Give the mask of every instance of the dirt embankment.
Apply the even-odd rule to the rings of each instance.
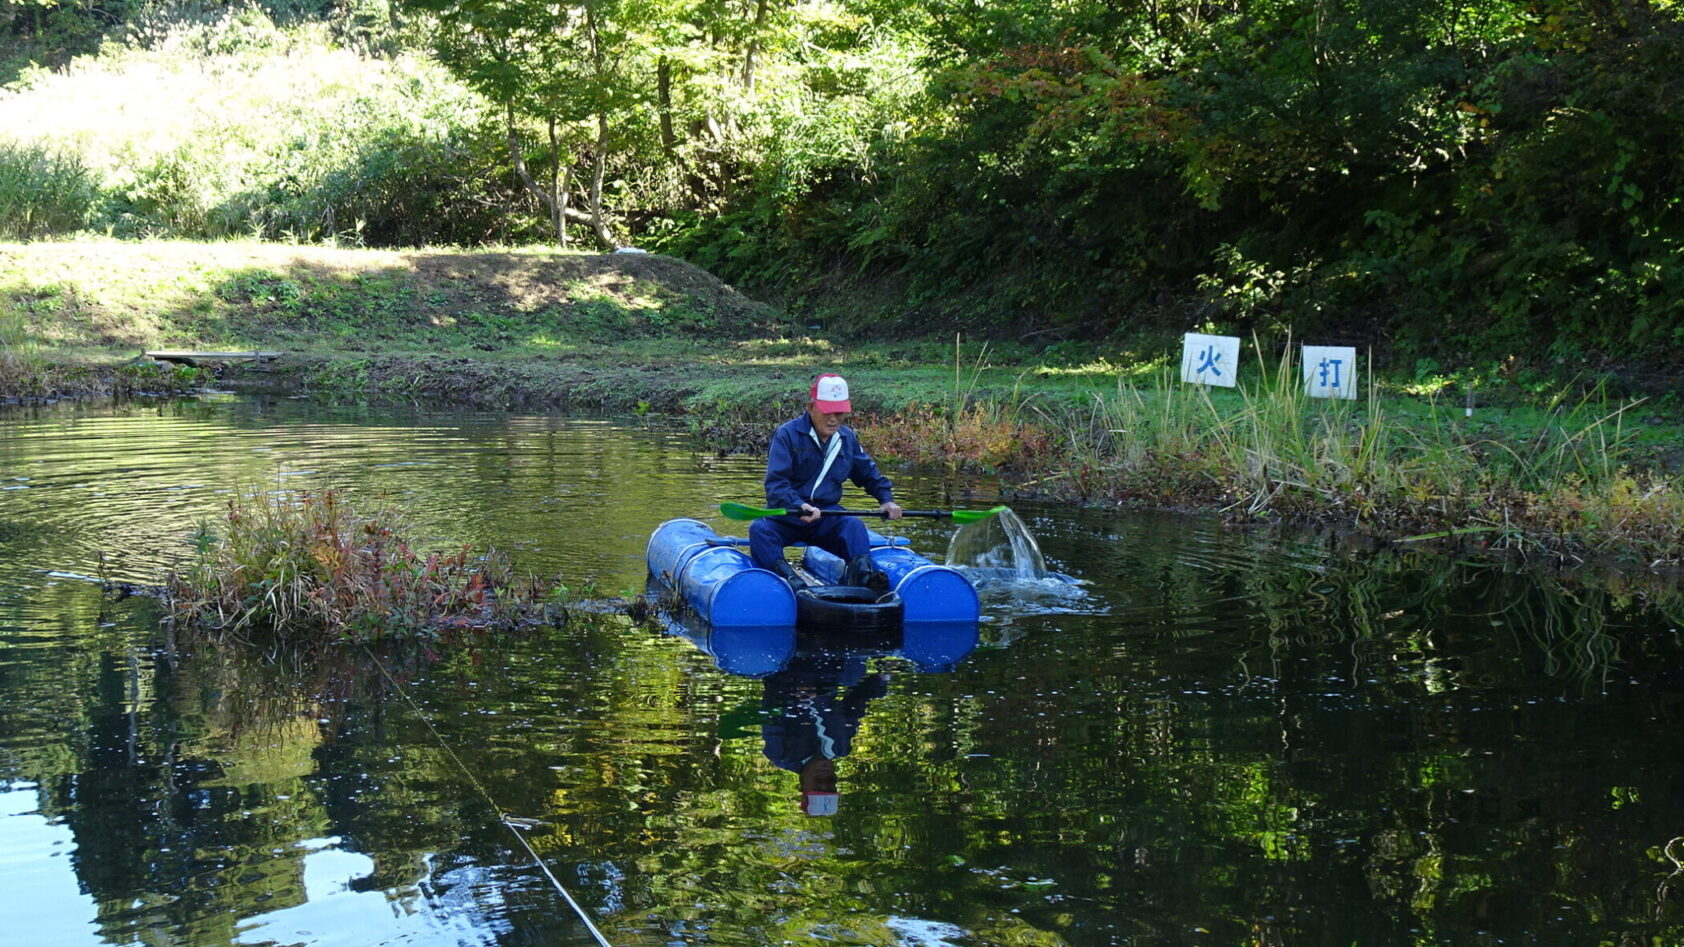
[[[229,340],[311,342],[333,343],[334,350],[371,348],[376,343],[402,341],[401,332],[456,327],[467,337],[480,323],[502,320],[551,331],[552,339],[568,339],[590,331],[610,342],[612,333],[655,335],[702,330],[734,336],[763,332],[779,313],[690,264],[662,255],[429,250],[393,251],[254,243],[110,242],[0,244],[0,317],[23,323],[8,344],[25,342],[51,350],[84,346],[116,348]]]
[[[422,309],[454,313],[488,310],[508,314],[552,313],[564,320],[555,327],[565,335],[571,329],[596,327],[566,326],[565,316],[593,307],[648,313],[682,311],[696,324],[682,327],[652,316],[652,324],[630,330],[635,334],[691,334],[704,327],[709,334],[733,338],[765,332],[778,317],[775,309],[749,298],[711,274],[678,259],[654,254],[615,253],[605,254],[449,253],[431,251],[405,255],[405,262],[412,268]],[[600,331],[608,335],[613,329],[605,325]]]
[[[335,395],[353,393],[372,397],[487,409],[579,409],[617,411],[675,411],[698,390],[700,378],[692,369],[635,362],[583,361],[556,359],[497,361],[468,357],[381,355],[352,359],[309,355],[283,357],[267,364],[229,363],[221,369],[220,382],[235,388],[278,388]]]
[[[0,245],[0,393],[0,397],[53,398],[123,390],[119,367],[147,350],[282,351],[288,357],[268,366],[205,363],[206,380],[246,378],[483,406],[584,405],[617,408],[670,406],[694,388],[667,369],[716,345],[779,337],[784,328],[781,314],[684,261],[653,254],[566,254],[531,252],[378,251],[247,243],[92,243]]]

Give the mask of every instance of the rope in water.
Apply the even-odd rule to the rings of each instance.
[[[581,906],[561,883],[541,857],[531,846],[519,828],[511,822],[489,793],[466,766],[450,744],[443,738],[426,713],[410,696],[406,690],[386,668],[376,655],[364,645],[364,650],[393,688],[415,712],[437,742],[499,819],[500,824],[507,828],[564,901],[568,904],[601,947],[612,947]]]

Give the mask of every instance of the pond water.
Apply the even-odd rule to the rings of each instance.
[[[1673,944],[1684,942],[1680,623],[1628,591],[1415,553],[1371,552],[1337,538],[1234,531],[1203,517],[1117,514],[1011,500],[1052,570],[1080,578],[1079,594],[992,582],[974,651],[937,670],[892,652],[801,653],[770,678],[729,675],[688,641],[601,608],[562,627],[464,647],[346,654],[306,666],[205,649],[166,651],[156,602],[104,593],[89,577],[150,584],[188,553],[191,533],[234,493],[332,486],[398,499],[430,541],[504,548],[524,567],[605,598],[642,589],[644,539],[666,517],[717,517],[722,499],[759,504],[760,459],[714,457],[685,434],[628,421],[409,412],[233,397],[153,406],[60,406],[0,416],[0,942],[8,944],[596,945],[557,887],[573,895],[611,945],[1023,945]],[[780,711],[803,701],[835,720],[836,813],[806,816],[796,774],[780,767]],[[993,487],[898,476],[908,506],[992,506]],[[904,521],[893,529],[940,559],[953,531],[940,521]]]

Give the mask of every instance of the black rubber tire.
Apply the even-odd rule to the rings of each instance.
[[[838,585],[819,585],[804,588],[796,591],[797,627],[830,630],[876,631],[899,628],[903,623],[904,604],[897,592],[883,595],[863,587]]]

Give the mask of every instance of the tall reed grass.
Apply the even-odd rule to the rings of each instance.
[[[199,530],[193,561],[167,581],[168,597],[177,623],[248,638],[261,633],[293,643],[329,643],[339,640],[363,641],[435,632],[443,629],[508,627],[554,616],[552,590],[533,580],[517,580],[505,556],[492,552],[479,557],[465,546],[446,553],[420,553],[406,536],[408,525],[397,507],[382,503],[362,514],[338,490],[330,489],[320,492],[239,497],[229,501],[220,535],[208,526]]]
[[[0,240],[26,241],[79,231],[85,226],[92,212],[97,190],[95,178],[76,154],[40,143],[0,139]]]
[[[1257,383],[1216,397],[1205,387],[1185,386],[1162,374],[1148,391],[1120,384],[1109,397],[1095,396],[1088,418],[1048,419],[1061,424],[1079,469],[1092,470],[1096,488],[1111,485],[1125,490],[1140,482],[1161,481],[1165,473],[1176,472],[1168,481],[1191,499],[1222,500],[1226,510],[1255,514],[1265,511],[1334,505],[1366,511],[1371,497],[1401,488],[1434,452],[1427,443],[1407,443],[1411,434],[1390,426],[1382,403],[1372,393],[1364,403],[1309,398],[1288,360],[1283,360]]]

